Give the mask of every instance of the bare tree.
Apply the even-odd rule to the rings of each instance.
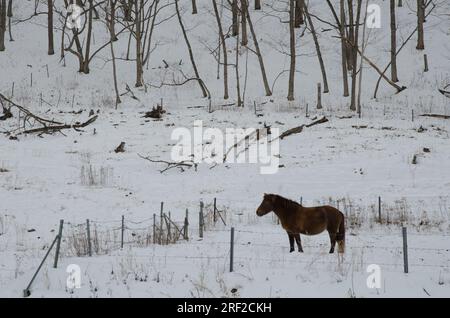
[[[120,97],[118,89],[117,77],[116,62],[114,48],[114,40],[116,39],[116,35],[114,31],[114,23],[112,22],[115,18],[115,9],[117,1],[118,0],[109,0],[109,21],[107,21],[107,25],[110,33],[110,47],[112,60],[113,70],[113,77],[115,93],[116,96],[115,105],[116,110],[119,104],[121,103]]]
[[[394,82],[398,82],[397,70],[396,55],[397,48],[396,47],[396,17],[395,6],[396,8],[395,0],[390,0],[390,18],[391,40],[391,80]]]
[[[236,42],[236,46],[235,51],[236,51],[235,60],[236,81],[237,95],[237,106],[239,107],[243,106],[243,102],[241,98],[240,82],[239,67],[239,30],[237,30]],[[239,14],[237,17],[237,25],[239,29]]]
[[[269,86],[266,73],[265,68],[263,57],[261,52],[260,49],[255,30],[254,29],[250,14],[250,12],[248,9],[248,0],[244,0],[247,7],[246,14],[247,12],[247,20],[252,37],[255,49],[255,52],[258,58],[259,63],[266,95],[267,96],[271,96],[272,92]]]
[[[187,36],[187,34],[183,23],[182,20],[179,8],[179,3],[178,5],[179,0],[175,0],[175,4],[176,12],[180,26],[181,29],[187,46],[192,66],[193,67],[196,79],[197,80],[202,91],[203,97],[208,97],[208,95],[205,87],[200,77],[195,61],[191,45]]]
[[[198,13],[197,9],[196,0],[192,0],[192,14],[196,14]]]
[[[342,69],[343,81],[344,97],[350,96],[349,95],[348,79],[347,74],[347,47],[345,31],[345,9],[344,0],[340,0],[340,34],[341,40],[342,62]]]
[[[254,6],[255,10],[261,10],[261,0],[255,0],[254,2]]]
[[[289,75],[288,90],[288,94],[287,99],[290,101],[294,100],[294,84],[295,78],[296,58],[296,54],[295,31],[295,4],[294,0],[289,0],[289,21],[290,43],[290,62]]]
[[[136,32],[135,30],[136,46],[136,80],[135,87],[141,87],[144,85],[143,78],[143,70],[142,51],[141,53],[142,47],[142,41],[141,22],[142,24],[141,17],[144,4],[142,0],[134,0],[135,14],[135,24]]]
[[[295,28],[300,28],[301,25],[304,24],[304,17],[303,19],[304,13],[303,14],[304,6],[304,0],[295,0]]]
[[[8,3],[7,13],[8,21],[8,29],[9,33],[10,41],[14,41],[12,36],[11,19],[13,17],[12,6],[12,0],[9,0]]]
[[[321,52],[319,43],[315,29],[310,15],[308,11],[308,9],[305,3],[303,3],[304,7],[304,12],[307,19],[312,36],[315,44],[316,52],[321,70],[323,81],[324,86],[323,93],[328,93],[329,91],[328,83],[327,79],[326,70],[324,64],[323,58]]]
[[[247,25],[247,14],[248,8],[246,4],[246,0],[241,0],[241,31],[242,29],[241,34],[242,34],[241,39],[241,44],[242,46],[246,46],[248,44]]]
[[[423,25],[425,18],[425,7],[424,0],[417,0],[417,21],[418,27],[417,31],[418,33],[418,37],[416,49],[421,50],[425,49],[424,42],[424,30]]]
[[[218,26],[219,32],[220,41],[222,46],[223,52],[223,61],[224,83],[224,99],[228,99],[229,98],[228,89],[228,69],[227,50],[226,46],[225,37],[223,31],[222,25],[219,14],[216,0],[212,0],[213,8],[214,8],[214,12]]]
[[[231,6],[232,14],[232,36],[237,36],[238,32],[239,32],[238,17],[238,0],[232,0]]]
[[[54,53],[54,49],[53,30],[53,0],[48,0],[47,5],[48,3],[48,27],[47,25],[48,31],[48,55],[53,55]]]
[[[7,13],[6,6],[6,0],[0,0],[0,51],[4,51],[5,50],[5,46],[4,39],[5,41],[6,23],[6,11]]]
[[[351,44],[351,62],[353,63],[352,68],[352,79],[351,96],[351,100],[350,109],[356,112],[356,93],[357,85],[356,87],[357,81],[357,66],[358,62],[357,57],[358,57],[359,37],[359,28],[360,16],[361,12],[362,0],[357,0],[356,24],[354,27],[354,32],[352,37],[353,41]],[[353,9],[352,12],[353,14]]]

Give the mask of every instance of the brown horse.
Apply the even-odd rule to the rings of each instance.
[[[298,203],[275,194],[264,194],[264,198],[256,212],[257,216],[262,216],[272,211],[277,215],[281,223],[282,227],[286,230],[289,237],[290,247],[290,252],[294,252],[294,237],[297,244],[299,252],[303,252],[300,238],[300,234],[315,235],[327,230],[329,234],[331,245],[330,253],[334,253],[335,244],[338,243],[338,252],[343,254],[345,243],[345,230],[344,217],[343,213],[331,206],[304,207]]]

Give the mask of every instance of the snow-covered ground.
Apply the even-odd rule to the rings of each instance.
[[[45,19],[37,18],[13,27],[15,42],[7,42],[7,51],[0,53],[0,92],[10,97],[14,81],[14,101],[42,116],[68,122],[85,121],[91,109],[100,115],[96,122],[80,131],[68,130],[50,135],[19,135],[16,141],[0,135],[0,297],[20,297],[57,232],[60,219],[65,221],[60,261],[57,269],[52,268],[53,251],[30,289],[33,297],[398,297],[448,297],[450,293],[450,159],[449,120],[418,116],[424,113],[449,114],[450,101],[436,91],[450,81],[448,4],[440,2],[426,24],[426,49],[431,71],[423,73],[423,52],[416,51],[413,39],[399,55],[399,82],[409,88],[397,95],[385,84],[381,85],[378,99],[371,99],[378,74],[365,64],[361,117],[348,118],[348,99],[342,98],[339,45],[332,31],[319,33],[332,92],[323,96],[324,110],[315,110],[315,91],[320,75],[313,42],[308,33],[300,38],[295,102],[286,102],[287,74],[278,77],[272,97],[264,97],[257,60],[249,53],[245,108],[220,106],[234,101],[234,70],[230,69],[230,101],[221,100],[222,80],[216,80],[216,64],[207,47],[215,46],[216,24],[209,1],[198,1],[201,15],[191,16],[187,0],[183,20],[188,26],[200,72],[212,94],[212,113],[208,112],[208,100],[200,98],[198,85],[193,83],[180,87],[149,88],[147,92],[134,88],[134,62],[118,61],[119,87],[123,93],[127,82],[140,101],[123,96],[119,109],[115,110],[108,49],[94,58],[90,75],[78,74],[75,56],[67,55],[65,68],[60,64],[58,56],[46,56]],[[192,131],[195,120],[202,120],[204,128],[261,128],[266,124],[281,131],[311,122],[315,116],[326,116],[329,121],[280,140],[280,168],[276,174],[261,175],[258,164],[199,165],[197,169],[160,171],[166,165],[145,161],[139,155],[168,161],[175,141],[170,138],[175,127],[186,127]],[[342,259],[329,252],[328,234],[302,238],[305,253],[289,253],[287,235],[270,215],[259,219],[255,213],[264,193],[277,193],[308,205],[330,203],[339,207],[347,217],[346,252]],[[155,35],[158,46],[152,54],[149,68],[144,75],[146,82],[155,85],[172,78],[173,67],[191,73],[186,49],[176,19],[171,19],[157,27]],[[289,58],[280,52],[281,43],[288,44],[287,26],[282,26],[267,5],[262,13],[252,11],[271,84],[280,71],[288,67]],[[127,243],[137,240],[135,233],[152,233],[153,213],[159,217],[160,201],[179,225],[189,209],[189,240],[167,245]],[[383,68],[389,61],[388,1],[379,1],[383,9],[383,28],[372,30],[366,55]],[[103,236],[103,252],[89,257],[76,255],[77,232],[84,231],[86,218]],[[198,222],[199,203],[203,201],[208,212],[215,197],[219,209],[224,211],[226,224],[207,224],[203,239],[199,239]],[[407,2],[398,14],[400,42],[415,28],[414,1]],[[79,265],[82,272],[80,289],[69,290],[66,286],[66,267],[71,264]],[[378,264],[381,269],[381,288],[369,289],[366,284],[369,264]],[[409,274],[403,274],[402,224],[408,227]],[[142,117],[162,98],[167,112],[160,121]],[[236,228],[234,272],[229,273],[230,227]],[[327,6],[314,2],[309,10],[329,19]],[[32,12],[31,5],[15,4],[16,12],[22,19]],[[120,250],[120,228],[122,214],[127,223],[125,246]],[[99,46],[107,35],[103,25],[98,25],[94,46]],[[5,131],[17,127],[18,117],[0,123],[0,129]],[[241,49],[241,85],[245,79],[246,49]],[[116,43],[117,55],[124,56],[128,37]],[[377,223],[379,195],[382,201],[382,224]],[[124,154],[113,152],[120,142],[126,142]],[[172,66],[165,70],[162,58]],[[317,21],[316,29],[327,28]],[[260,110],[254,114],[253,101]],[[166,16],[175,10],[169,5]]]

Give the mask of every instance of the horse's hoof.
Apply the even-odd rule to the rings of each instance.
[[[292,249],[291,248],[290,253],[294,252],[294,249]]]
[[[332,254],[334,253],[334,250],[330,250],[329,253]]]
[[[299,249],[298,252],[303,253],[303,250]]]

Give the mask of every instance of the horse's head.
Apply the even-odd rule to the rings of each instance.
[[[274,210],[274,205],[276,197],[272,194],[264,194],[264,197],[262,202],[256,211],[256,214],[259,216],[263,216],[270,212]]]

